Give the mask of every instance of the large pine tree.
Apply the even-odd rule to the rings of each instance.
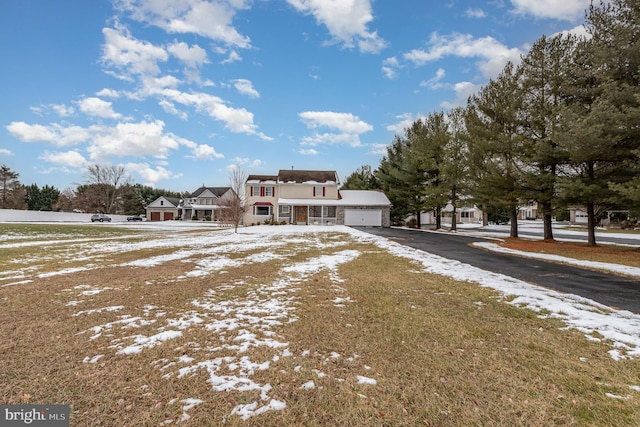
[[[563,112],[563,127],[561,142],[569,157],[572,174],[562,181],[562,193],[569,201],[586,207],[588,220],[588,244],[596,245],[595,231],[598,211],[614,208],[628,201],[625,189],[632,188],[638,175],[638,157],[640,146],[640,73],[640,6],[635,1],[613,0],[611,3],[591,7],[588,17],[588,28],[590,36],[579,43],[570,62],[567,105]]]
[[[573,37],[559,35],[551,38],[542,37],[534,44],[519,66],[519,88],[522,92],[522,106],[521,115],[522,121],[521,132],[524,139],[523,150],[519,156],[524,167],[523,187],[527,190],[527,198],[538,203],[543,217],[544,225],[544,239],[553,239],[552,219],[557,199],[557,177],[559,170],[566,161],[566,154],[557,140],[557,133],[564,91],[567,62],[575,42]]]
[[[522,101],[522,93],[519,88],[519,77],[512,63],[508,63],[501,74],[494,81],[493,79],[476,94],[469,99],[465,118],[468,150],[469,183],[473,195],[478,204],[508,210],[510,217],[510,237],[518,237],[517,210],[523,198],[522,186],[523,172],[518,156],[523,152],[523,141],[520,130]]]

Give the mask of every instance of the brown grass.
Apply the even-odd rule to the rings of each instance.
[[[519,251],[532,252],[551,254],[582,260],[618,264],[636,267],[640,267],[640,248],[601,244],[594,247],[584,243],[553,241],[546,240],[542,241],[509,238],[500,244],[501,246]]]
[[[635,426],[640,418],[640,393],[629,390],[629,385],[640,385],[640,360],[613,361],[608,355],[609,344],[588,342],[580,332],[565,329],[561,321],[539,318],[535,313],[506,304],[497,293],[477,285],[415,271],[416,265],[371,246],[354,243],[321,249],[293,243],[273,248],[279,259],[220,270],[201,277],[185,277],[199,258],[168,262],[153,268],[114,266],[137,257],[151,257],[153,251],[109,255],[110,266],[35,280],[31,283],[0,288],[0,401],[7,403],[70,403],[73,425],[158,426],[170,419],[174,425],[183,415],[181,399],[198,398],[204,402],[189,410],[186,425],[275,426],[500,426],[601,425]],[[348,249],[357,249],[361,256],[339,268],[340,283],[333,280],[326,271],[320,271],[287,288],[297,320],[272,327],[276,340],[288,343],[289,355],[268,346],[254,347],[241,354],[231,349],[219,349],[238,332],[216,333],[203,326],[221,317],[220,313],[196,308],[192,301],[207,299],[216,303],[244,301],[281,277],[281,267]],[[248,357],[255,363],[269,362],[269,369],[255,371],[251,379],[259,384],[270,384],[269,398],[286,402],[286,410],[270,411],[246,420],[229,415],[235,406],[260,400],[260,390],[214,392],[206,369],[197,369],[180,378],[181,356],[193,357],[192,365],[222,357]],[[185,328],[183,336],[133,355],[117,355],[117,349],[132,343],[132,335],[154,335],[171,320],[196,313],[205,321]],[[121,321],[124,314],[155,322],[131,329],[115,323],[92,340],[96,326]],[[347,235],[328,235],[317,238],[322,243],[350,240]],[[219,374],[235,375],[239,370],[226,365]],[[122,305],[120,311],[86,311]],[[96,363],[83,363],[83,359],[103,355]],[[361,383],[360,377],[375,379],[377,384]],[[102,289],[99,294],[81,295],[89,289]],[[630,397],[626,399],[606,398],[605,393]],[[302,387],[313,380],[314,388]],[[168,253],[164,247],[157,254]]]

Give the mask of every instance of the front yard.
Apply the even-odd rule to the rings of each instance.
[[[640,316],[614,311],[435,257],[344,227],[265,226],[242,228],[238,234],[201,224],[169,224],[66,226],[1,224],[0,247],[0,401],[7,403],[71,404],[71,425],[234,425],[251,426],[312,425],[555,425],[634,426],[640,417]]]

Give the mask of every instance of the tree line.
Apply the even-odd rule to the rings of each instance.
[[[640,2],[629,0],[614,0],[589,7],[586,20],[587,36],[563,34],[538,39],[518,65],[507,63],[501,73],[468,99],[467,105],[447,111],[434,112],[416,121],[401,135],[395,135],[376,171],[365,165],[346,178],[342,189],[376,188],[384,190],[393,205],[392,218],[398,221],[425,211],[435,211],[438,228],[442,210],[449,202],[455,209],[463,203],[473,203],[494,214],[503,212],[510,217],[511,236],[518,237],[517,211],[520,207],[533,202],[537,204],[544,223],[544,239],[553,239],[552,217],[570,206],[580,207],[587,212],[588,244],[596,245],[595,230],[600,212],[606,209],[640,209]]]
[[[19,181],[19,174],[5,165],[0,165],[0,209],[20,209],[50,211],[74,211],[111,214],[144,215],[146,207],[160,196],[183,198],[189,196],[189,192],[180,193],[133,183],[122,166],[104,166],[95,164],[88,167],[86,173],[86,182],[78,185],[74,188],[67,188],[61,191],[53,186],[47,185],[40,187],[36,184],[24,185]]]

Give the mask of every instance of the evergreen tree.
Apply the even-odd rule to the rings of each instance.
[[[493,79],[476,94],[469,98],[465,116],[468,155],[469,185],[477,203],[486,206],[490,205],[498,209],[503,209],[509,212],[511,225],[510,237],[518,237],[517,211],[523,197],[522,181],[523,173],[518,157],[523,151],[523,143],[520,131],[521,121],[520,115],[522,108],[522,93],[519,87],[519,77],[512,63],[508,63],[501,74],[494,81]]]
[[[0,208],[5,209],[24,209],[26,206],[25,197],[26,195],[24,187],[18,180],[19,174],[13,171],[6,165],[0,165]]]
[[[571,175],[562,180],[562,194],[568,201],[586,207],[588,222],[588,245],[596,245],[595,228],[597,224],[598,210],[612,209],[626,200],[625,193],[637,183],[640,140],[638,125],[640,121],[640,76],[638,72],[640,64],[640,15],[638,2],[627,2],[623,0],[613,0],[609,3],[591,7],[587,21],[590,38],[581,41],[575,49],[569,70],[567,106],[562,112],[563,116],[562,143],[568,154],[571,168]]]
[[[46,185],[41,189],[37,184],[33,184],[25,188],[27,208],[29,210],[51,211],[58,200],[60,193],[58,189],[52,186]]]
[[[447,120],[444,112],[430,113],[425,119],[416,121],[407,131],[407,137],[412,141],[411,148],[411,158],[415,159],[417,164],[416,171],[420,174],[417,178],[423,190],[424,194],[420,211],[433,210],[437,229],[441,228],[442,211],[447,204],[450,195],[446,193],[450,188],[444,174],[443,168],[445,160],[446,148],[450,141]]]
[[[530,200],[538,202],[544,221],[544,239],[553,239],[552,218],[556,206],[557,196],[557,175],[562,164],[566,163],[566,154],[557,141],[557,133],[564,91],[566,70],[570,53],[575,43],[575,38],[560,35],[552,38],[541,37],[532,47],[519,66],[520,89],[522,93],[521,130],[524,141],[520,159],[525,168],[522,184],[529,194],[525,196]]]
[[[391,213],[391,220],[397,223],[403,223],[406,217],[411,214],[416,215],[418,219],[417,226],[420,227],[420,214],[423,204],[424,188],[419,175],[415,170],[415,161],[411,160],[409,141],[396,135],[393,142],[387,149],[387,154],[381,159],[380,164],[376,172],[376,177],[381,184],[382,188],[392,204]]]
[[[341,187],[344,190],[374,190],[380,188],[380,184],[378,182],[370,165],[363,165],[345,179]]]
[[[447,114],[448,130],[448,138],[446,143],[443,148],[443,153],[440,171],[442,186],[444,190],[444,195],[452,206],[452,218],[451,231],[457,230],[457,210],[466,193],[467,185],[468,168],[467,163],[467,147],[466,143],[468,139],[464,122],[464,109],[459,107],[454,109]]]

